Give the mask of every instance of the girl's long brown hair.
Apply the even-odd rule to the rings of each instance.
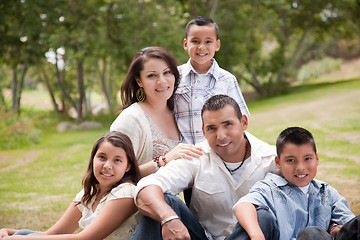
[[[131,167],[129,171],[125,173],[122,179],[113,186],[113,188],[124,182],[130,182],[135,184],[140,180],[140,175],[138,165],[133,148],[132,142],[128,136],[120,132],[112,131],[102,136],[94,145],[92,149],[88,167],[84,177],[83,178],[82,183],[84,191],[84,194],[81,200],[81,202],[84,206],[88,206],[93,198],[97,196],[98,190],[98,185],[99,183],[96,178],[93,171],[93,160],[99,148],[102,143],[107,142],[111,143],[113,146],[122,148],[125,151],[128,163]]]

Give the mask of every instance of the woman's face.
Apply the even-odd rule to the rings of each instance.
[[[167,63],[163,59],[155,58],[150,58],[144,63],[144,67],[140,74],[140,79],[136,79],[139,86],[144,88],[145,93],[146,97],[144,102],[155,103],[166,103],[168,99],[172,96],[174,89],[175,77]]]

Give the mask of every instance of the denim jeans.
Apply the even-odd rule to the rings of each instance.
[[[268,211],[264,209],[258,209],[257,212],[257,216],[259,224],[260,227],[264,235],[266,240],[278,240],[279,238],[279,230],[277,222],[274,216]],[[250,240],[250,238],[244,228],[238,223],[237,223],[233,231],[229,236],[224,239],[226,240]]]
[[[43,234],[27,229],[22,229],[17,231],[12,235],[43,235]]]
[[[338,240],[360,240],[360,215],[358,215],[343,225],[339,232],[338,233],[335,239]],[[310,240],[314,239],[325,240],[331,240],[333,239],[330,234],[326,231],[317,227],[313,226],[309,226],[311,227],[307,227],[298,233],[297,240]]]
[[[197,240],[207,239],[206,235],[204,230],[198,221],[194,216],[187,206],[177,197],[170,194],[164,194],[165,200],[168,205],[172,207],[172,208],[186,227],[192,239],[199,239]],[[162,231],[160,222],[154,220],[148,217],[144,216],[139,223],[135,230],[130,239],[133,240],[137,239],[140,240],[146,239],[150,240],[155,239],[153,240],[158,240],[162,239]]]
[[[188,230],[192,240],[197,239],[201,240],[208,239],[205,234],[205,232],[201,225],[189,209],[178,197],[168,194],[164,194],[165,200],[170,207],[174,210]],[[162,240],[161,224],[158,222],[148,217],[143,217],[132,235],[130,239],[133,240],[141,240],[145,239],[154,240]],[[258,213],[258,218],[263,220],[259,223],[263,232],[267,233],[266,239],[278,239],[279,232],[277,224],[275,219],[268,211],[264,210],[260,210]],[[231,240],[250,239],[245,231],[238,223],[233,231],[225,240]]]
[[[314,240],[312,239],[321,240],[331,240],[333,239],[330,234],[326,231],[318,227],[314,226],[309,226],[301,230],[297,236],[297,240]]]

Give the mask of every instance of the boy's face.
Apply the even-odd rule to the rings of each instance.
[[[303,187],[309,184],[313,179],[316,175],[319,161],[318,155],[315,153],[313,148],[311,144],[305,144],[297,145],[290,143],[285,144],[282,152],[280,156],[280,160],[276,155],[275,161],[277,166],[281,171],[285,179],[289,182],[299,187]]]
[[[183,48],[187,51],[191,59],[192,66],[200,73],[204,73],[198,71],[198,69],[207,71],[211,65],[211,60],[214,56],[216,51],[220,50],[220,40],[216,38],[216,31],[213,25],[200,26],[196,25],[192,25],[189,29],[187,38],[184,39]]]

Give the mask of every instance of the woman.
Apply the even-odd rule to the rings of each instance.
[[[193,145],[181,143],[181,135],[177,127],[173,112],[173,95],[179,83],[180,77],[177,67],[177,62],[165,49],[158,47],[148,47],[139,51],[133,59],[121,88],[121,98],[123,106],[123,110],[110,127],[110,131],[120,131],[128,135],[131,139],[133,143],[136,156],[139,162],[140,172],[142,177],[149,175],[168,163],[170,161],[179,158],[184,158],[191,159],[194,157],[199,157],[202,153],[201,149]]]

